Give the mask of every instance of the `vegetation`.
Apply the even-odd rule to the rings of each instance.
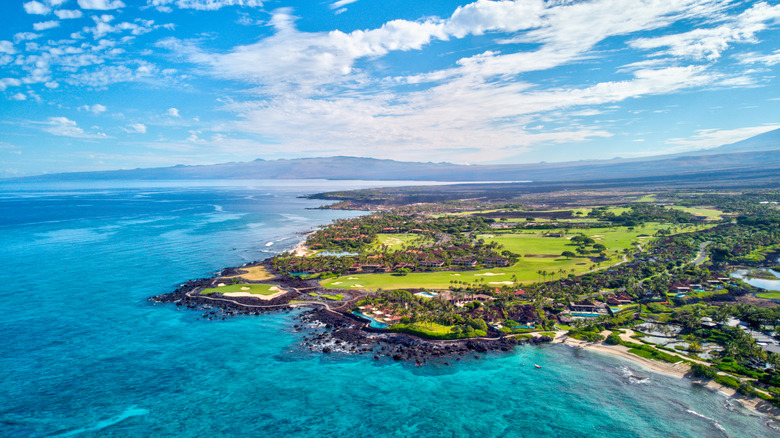
[[[272,295],[281,291],[277,286],[270,284],[258,284],[236,283],[219,287],[204,289],[200,294],[225,293],[242,293],[240,292],[262,295]]]
[[[779,357],[756,342],[756,334],[733,326],[737,320],[765,336],[780,327],[780,307],[761,297],[780,299],[780,292],[764,292],[728,277],[734,269],[773,267],[780,251],[780,210],[761,202],[780,201],[780,193],[766,191],[739,195],[703,193],[658,193],[628,196],[622,203],[600,206],[581,204],[535,210],[515,201],[456,200],[432,204],[416,203],[358,218],[337,221],[311,235],[306,244],[314,250],[345,251],[354,254],[342,257],[322,255],[298,257],[283,253],[272,261],[277,273],[296,278],[317,278],[320,285],[333,291],[322,299],[342,299],[346,291],[364,291],[365,297],[355,305],[390,326],[389,330],[438,339],[510,335],[524,338],[553,329],[556,324],[567,329],[571,338],[624,346],[640,357],[674,363],[687,360],[695,374],[751,394],[776,399],[780,394]],[[627,343],[618,332],[647,322],[674,329],[672,344],[653,344],[650,339]]]

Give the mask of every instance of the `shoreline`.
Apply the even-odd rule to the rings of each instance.
[[[558,332],[552,343],[559,344],[625,359],[643,368],[647,371],[681,379],[687,379],[693,384],[697,384],[718,392],[729,399],[737,401],[745,408],[758,414],[766,416],[776,421],[780,421],[780,409],[768,402],[757,397],[743,395],[733,388],[722,385],[710,379],[701,379],[694,377],[690,371],[690,366],[684,363],[672,364],[648,359],[629,353],[627,347],[620,345],[610,345],[599,342],[591,342],[574,339]]]

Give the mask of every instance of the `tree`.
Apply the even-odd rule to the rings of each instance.
[[[574,252],[570,251],[563,251],[561,254],[561,256],[566,257],[564,258],[569,259],[575,257],[576,257],[576,254]]]

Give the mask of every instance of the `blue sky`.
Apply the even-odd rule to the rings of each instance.
[[[339,155],[456,163],[519,163],[638,157],[715,147],[780,127],[780,90],[777,75],[780,64],[780,6],[777,1],[681,0],[638,0],[396,1],[342,0],[312,1],[206,0],[10,0],[0,3],[0,178],[44,173]]]

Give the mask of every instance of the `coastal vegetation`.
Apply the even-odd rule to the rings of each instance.
[[[780,253],[780,211],[765,201],[778,202],[780,193],[766,192],[731,194],[658,192],[599,198],[603,204],[567,193],[564,201],[553,196],[537,199],[469,199],[399,205],[379,210],[361,217],[338,220],[309,234],[305,244],[307,251],[280,254],[262,264],[275,283],[294,285],[286,302],[317,304],[375,331],[408,335],[427,340],[490,340],[535,341],[562,337],[590,344],[614,346],[631,355],[676,366],[689,366],[694,374],[780,406],[780,346],[774,333],[780,325],[780,307],[775,300],[780,292],[765,292],[745,282],[750,278],[769,278],[766,269],[777,266]],[[238,269],[245,274],[223,278],[229,285],[204,287],[201,293],[216,297],[237,293],[271,294],[274,287],[267,277],[253,281],[249,276],[264,272],[250,267]],[[748,273],[743,281],[731,275],[736,271]]]

